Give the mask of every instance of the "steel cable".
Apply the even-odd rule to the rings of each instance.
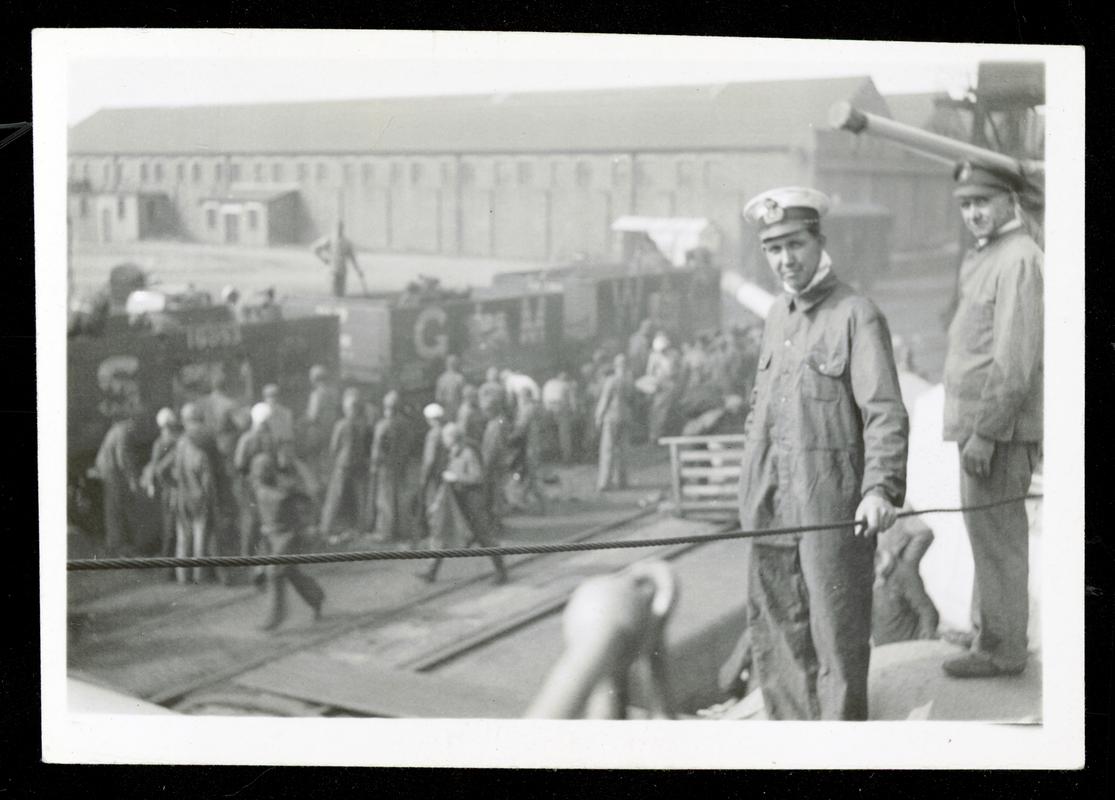
[[[237,567],[331,563],[392,560],[423,560],[437,558],[472,558],[656,547],[834,530],[866,526],[865,519],[810,525],[751,530],[737,529],[715,533],[665,538],[500,546],[496,547],[468,547],[441,549],[356,551],[352,552],[238,556],[112,558],[67,560],[67,571],[173,568],[192,567]],[[942,513],[959,513],[981,510],[1031,499],[1042,499],[1042,494],[1029,494],[990,503],[953,508],[940,508],[903,511],[896,514],[896,518]]]

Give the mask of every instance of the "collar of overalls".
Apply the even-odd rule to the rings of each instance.
[[[987,246],[1003,237],[1007,234],[1022,229],[1022,222],[1017,216],[1001,226],[989,236],[977,239],[976,244],[976,249],[980,251],[984,250]]]
[[[786,300],[789,310],[807,312],[829,295],[836,286],[838,279],[834,272],[830,271],[818,282],[812,285],[802,292],[796,295],[787,295]]]

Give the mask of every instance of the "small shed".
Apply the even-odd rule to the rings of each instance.
[[[254,246],[265,246],[296,241],[299,194],[297,184],[272,185],[232,184],[225,195],[200,199],[200,219],[201,240],[213,243]]]
[[[77,191],[70,189],[70,214],[75,240],[100,243],[129,242],[172,236],[175,232],[175,209],[167,194],[160,192],[118,191],[107,192]]]

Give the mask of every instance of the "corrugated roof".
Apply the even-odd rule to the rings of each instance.
[[[810,128],[826,128],[828,107],[843,99],[863,108],[888,115],[886,105],[868,77],[550,92],[158,108],[104,109],[70,128],[69,152],[91,154],[356,153],[489,152],[686,149],[697,148],[782,148],[807,141]]]

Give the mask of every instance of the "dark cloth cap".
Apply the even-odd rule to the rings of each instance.
[[[995,166],[969,161],[964,161],[957,164],[954,170],[954,179],[957,184],[954,194],[956,198],[979,196],[986,196],[990,194],[1009,192],[1020,192],[1023,188],[1023,179],[1020,174]]]

